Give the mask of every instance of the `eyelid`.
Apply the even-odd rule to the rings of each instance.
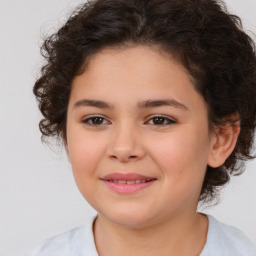
[[[111,124],[111,122],[105,116],[98,114],[92,114],[94,115],[89,115],[82,118],[81,123],[82,123],[89,126],[99,127],[103,126],[107,124]],[[160,124],[150,124],[151,125],[160,127],[163,126],[169,126],[173,125],[177,123],[177,121],[175,118],[165,115],[159,114],[155,114],[147,117],[146,122],[145,120],[144,124],[149,124],[150,121],[154,119],[155,118],[163,118],[168,123]],[[103,119],[103,123],[101,124],[95,124],[88,122],[94,118],[101,118]]]
[[[88,122],[90,120],[94,118],[101,118],[105,120],[105,122],[106,120],[108,124],[112,124],[111,123],[105,116],[98,114],[94,114],[92,115],[86,116],[82,118],[81,122],[86,125],[93,126],[102,126],[106,125],[106,123],[100,124],[96,125],[98,124],[92,124]]]
[[[154,115],[150,115],[147,119],[145,123],[147,123],[154,118],[162,118],[166,120],[168,120],[169,123],[167,124],[161,124],[163,125],[159,124],[160,125],[155,124],[151,124],[151,125],[158,126],[170,126],[177,123],[177,120],[172,117],[165,115],[160,114],[156,114]]]

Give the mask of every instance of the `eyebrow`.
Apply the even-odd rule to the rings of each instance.
[[[181,103],[173,99],[165,99],[163,100],[149,100],[143,101],[138,103],[138,107],[141,108],[148,108],[164,106],[170,106],[181,109],[186,110],[188,110],[188,107]]]
[[[113,108],[113,106],[104,101],[96,100],[84,99],[82,99],[78,101],[74,104],[73,109],[83,106],[90,106],[99,108],[104,109],[109,108],[107,109]]]
[[[137,104],[138,109],[149,108],[164,106],[170,106],[181,109],[186,110],[188,110],[188,107],[181,103],[173,99],[163,99],[159,100],[150,100],[142,101]],[[99,108],[104,109],[112,109],[113,107],[112,105],[104,101],[98,100],[85,99],[81,99],[74,104],[73,109],[83,106],[90,106]]]

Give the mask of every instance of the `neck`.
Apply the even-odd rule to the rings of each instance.
[[[118,255],[126,256],[131,255],[135,256],[148,255],[156,256],[161,255],[186,255],[193,256],[199,255],[203,248],[206,241],[208,226],[208,222],[207,217],[195,212],[196,213],[188,213],[182,216],[180,215],[164,221],[138,228],[136,227],[128,227],[117,224],[110,221],[100,214],[98,216],[95,222],[94,229],[95,243],[100,256],[120,256]]]

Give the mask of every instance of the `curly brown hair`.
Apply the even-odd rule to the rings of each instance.
[[[82,5],[72,14],[64,26],[44,41],[41,52],[47,62],[41,69],[41,75],[34,85],[34,93],[39,103],[39,107],[44,117],[40,122],[40,129],[43,137],[48,136],[56,137],[66,143],[66,117],[73,78],[85,70],[92,56],[104,48],[111,47],[119,48],[140,45],[158,46],[166,54],[171,53],[183,64],[195,80],[195,86],[207,103],[209,111],[209,127],[226,124],[224,123],[233,121],[227,118],[234,113],[239,114],[241,131],[235,149],[223,165],[217,168],[207,167],[206,173],[199,200],[203,202],[209,201],[216,197],[219,188],[228,182],[231,174],[236,175],[243,173],[245,160],[254,158],[252,150],[256,120],[256,65],[255,46],[252,40],[243,30],[240,18],[227,12],[224,2],[215,0],[92,0]]]

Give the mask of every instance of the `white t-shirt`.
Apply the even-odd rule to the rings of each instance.
[[[23,256],[98,256],[94,241],[93,233],[93,229],[92,229],[94,218],[92,218],[91,222],[61,234],[48,239],[42,242],[32,250]],[[256,247],[241,231],[234,227],[223,224],[210,215],[207,215],[209,223],[206,243],[200,255],[201,256],[256,256]]]

